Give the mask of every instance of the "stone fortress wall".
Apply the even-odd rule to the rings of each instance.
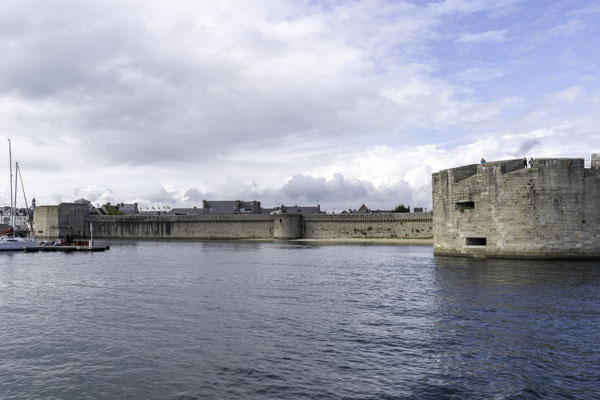
[[[34,210],[34,230],[38,238],[54,239],[68,234],[86,238],[90,238],[90,225],[92,225],[94,238],[109,238],[144,239],[161,238],[184,239],[279,239],[283,240],[304,238],[308,239],[367,238],[388,238],[392,237],[431,238],[433,230],[432,214],[426,213],[334,214],[312,214],[308,215],[292,214],[243,214],[156,216],[114,216],[82,215],[88,211],[85,205],[73,203],[62,203],[58,206],[40,206]]]
[[[343,238],[354,238],[358,237],[371,238],[431,238],[433,234],[432,213],[383,213],[379,214],[342,214],[338,215],[326,214],[303,215],[302,237],[318,239]]]
[[[273,220],[270,215],[229,215],[189,216],[87,216],[86,221],[86,236],[90,236],[90,223],[93,223],[94,238],[138,238],[142,239],[157,238],[170,238],[183,239],[187,238],[200,239],[255,239],[273,237],[274,233],[274,227]]]
[[[433,174],[433,221],[434,255],[441,255],[498,258],[600,258],[600,155],[592,155],[591,168],[584,168],[584,159],[534,159],[531,168],[525,168],[522,159],[493,162],[444,170]]]

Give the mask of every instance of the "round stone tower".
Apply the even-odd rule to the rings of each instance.
[[[299,214],[281,214],[277,215],[274,215],[274,238],[284,240],[297,239],[302,237],[302,216]]]
[[[584,159],[536,159],[527,166],[523,159],[509,160],[470,165],[441,171],[433,175],[434,241],[434,255],[498,258],[600,259],[600,202],[600,158],[593,155],[589,168],[585,168]]]

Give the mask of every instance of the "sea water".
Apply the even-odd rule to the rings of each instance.
[[[111,243],[111,250],[103,253],[0,253],[0,399],[330,399],[553,398],[600,398],[600,262],[485,260],[433,257],[431,247],[239,242],[144,242]]]

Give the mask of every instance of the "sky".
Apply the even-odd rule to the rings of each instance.
[[[27,194],[40,205],[85,198],[96,204],[138,202],[142,208],[195,206],[203,200],[260,200],[263,206],[320,204],[327,212],[359,207],[364,203],[371,209],[390,209],[400,204],[431,209],[431,174],[440,170],[477,162],[526,157],[587,157],[600,151],[600,1],[440,0],[433,1],[351,0],[172,0],[98,0],[91,2],[59,0],[3,0],[0,4],[0,137],[12,139],[13,159],[19,161]],[[0,180],[0,199],[9,204],[8,153],[0,143]]]

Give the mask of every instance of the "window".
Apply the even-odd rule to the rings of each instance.
[[[468,209],[474,209],[475,207],[475,205],[473,201],[465,201],[461,202],[457,202],[455,205],[455,209],[457,210],[461,210],[462,211]]]
[[[467,237],[466,240],[466,245],[471,246],[486,246],[486,238],[478,237]]]

